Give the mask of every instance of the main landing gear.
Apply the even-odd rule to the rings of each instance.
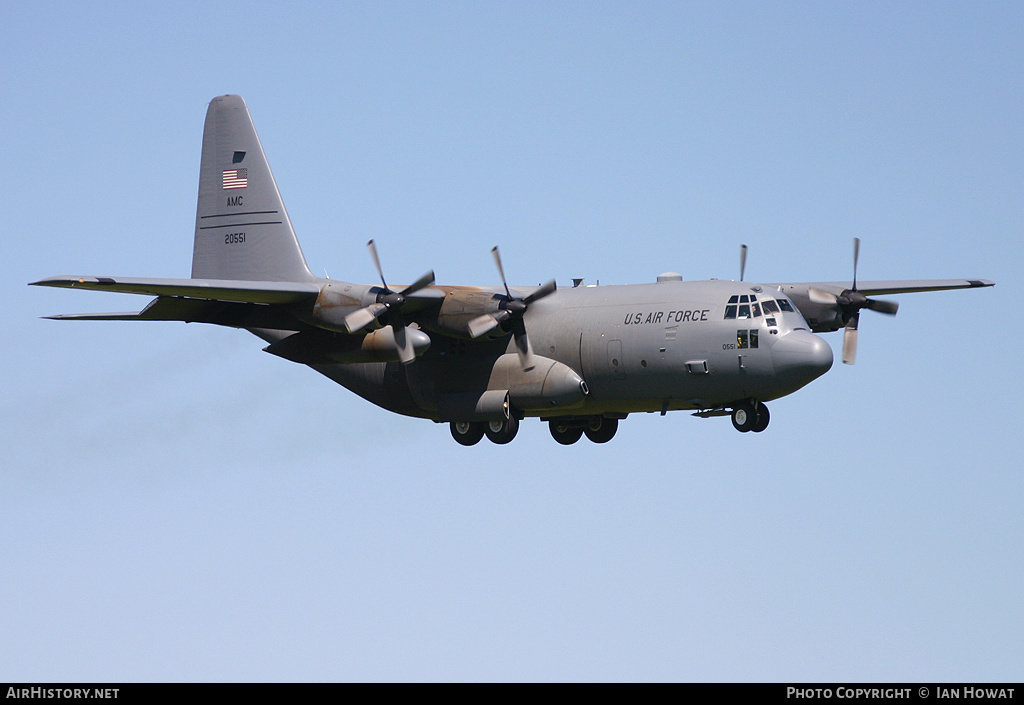
[[[597,443],[605,443],[611,440],[617,431],[618,419],[596,416],[581,420],[579,419],[571,420],[554,418],[549,421],[549,429],[552,436],[559,444],[570,445],[576,442],[585,434],[590,441]]]
[[[517,434],[519,427],[519,421],[514,415],[501,421],[479,422],[450,422],[450,428],[453,438],[462,445],[467,446],[475,445],[486,435],[489,440],[496,444],[506,444],[512,441]]]
[[[559,444],[570,445],[578,441],[584,434],[593,443],[605,443],[611,440],[617,431],[618,419],[594,416],[566,419],[555,418],[549,421],[549,428],[552,436]],[[519,428],[519,420],[512,416],[506,420],[486,422],[450,422],[450,428],[453,438],[460,444],[466,446],[476,445],[485,435],[494,444],[507,444],[515,438]]]
[[[763,432],[769,424],[770,416],[768,409],[761,401],[755,402],[741,402],[734,407],[731,416],[734,428],[741,432]]]

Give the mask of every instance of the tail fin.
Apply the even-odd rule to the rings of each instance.
[[[301,282],[316,279],[309,271],[245,103],[239,95],[226,95],[212,99],[208,109],[204,130],[191,278],[228,280]]]

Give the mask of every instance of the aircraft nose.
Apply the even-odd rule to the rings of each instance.
[[[830,369],[833,363],[833,353],[828,343],[819,336],[804,330],[796,330],[783,335],[775,344],[771,352],[776,373],[791,377],[802,386],[822,375]]]

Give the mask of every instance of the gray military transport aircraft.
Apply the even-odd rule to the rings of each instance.
[[[205,119],[191,279],[76,276],[49,277],[33,284],[156,296],[141,312],[57,315],[54,319],[200,322],[249,330],[268,343],[267,352],[310,367],[380,407],[396,413],[448,423],[455,440],[470,446],[486,435],[493,443],[506,444],[516,436],[521,418],[532,416],[548,422],[554,440],[571,445],[585,435],[595,443],[608,442],[629,413],[688,410],[700,417],[729,416],[739,432],[764,431],[770,419],[765,402],[791,394],[829,370],[834,360],[830,345],[814,333],[844,329],[843,361],[854,362],[861,309],[894,315],[899,305],[870,296],[992,286],[987,280],[856,281],[859,242],[855,240],[853,282],[758,284],[742,281],[746,250],[742,249],[740,281],[685,281],[676,273],[666,273],[646,285],[556,287],[555,281],[539,287],[508,287],[497,247],[491,251],[503,284],[489,287],[436,285],[432,271],[405,287],[387,284],[373,240],[368,245],[382,284],[359,284],[315,277],[307,266],[247,108],[239,95],[213,98]]]

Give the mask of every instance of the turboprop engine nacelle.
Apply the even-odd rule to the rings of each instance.
[[[465,339],[474,339],[469,327],[470,322],[484,314],[495,314],[501,311],[502,297],[491,292],[458,289],[448,292],[437,314],[436,325],[444,334]],[[508,334],[507,330],[498,326],[479,337],[484,338],[497,338]]]
[[[327,330],[345,333],[349,332],[345,322],[346,317],[361,308],[376,303],[376,294],[371,295],[373,287],[332,282],[323,286],[310,314],[310,318],[307,322]],[[375,319],[365,326],[365,330],[373,330],[383,325]]]
[[[265,351],[297,363],[310,365],[366,363],[371,362],[400,362],[400,351],[391,325],[363,336],[304,332],[294,334],[266,347]],[[418,328],[406,327],[404,333],[416,356],[423,354],[430,346],[430,337]]]

